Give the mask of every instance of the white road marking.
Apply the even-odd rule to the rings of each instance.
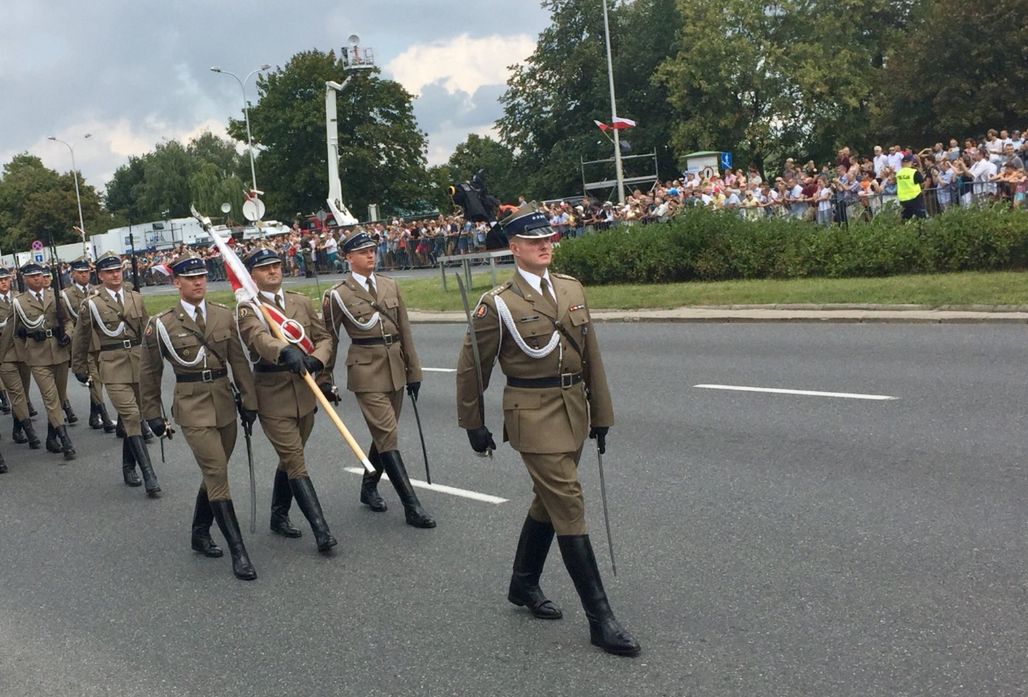
[[[423,367],[422,370],[424,372],[432,372],[451,373],[455,373],[457,369],[445,368],[441,368]]]
[[[491,495],[444,485],[436,484],[429,484],[422,480],[411,479],[411,484],[415,487],[421,488],[436,492],[448,494],[496,505],[509,501],[503,498]],[[346,467],[346,471],[356,474],[363,474],[365,469],[354,467]],[[382,480],[388,480],[388,476],[383,473]]]
[[[700,384],[692,386],[696,388],[736,391],[769,393],[808,396],[870,400],[880,401],[895,400],[899,398],[893,396],[881,395],[800,390],[777,388],[707,384]]]

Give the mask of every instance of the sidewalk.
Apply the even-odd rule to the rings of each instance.
[[[594,309],[591,313],[594,320],[602,322],[827,322],[852,323],[987,323],[1028,324],[1028,306],[948,306],[935,308],[917,305],[740,305],[736,306],[696,306],[671,309],[619,310]],[[428,312],[409,310],[410,320],[415,323],[465,323],[463,312]]]

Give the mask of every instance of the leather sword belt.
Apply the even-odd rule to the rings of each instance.
[[[186,373],[176,374],[176,382],[181,383],[185,383],[200,382],[209,383],[219,379],[227,377],[228,371],[224,368],[221,369],[207,370],[197,373]]]
[[[382,337],[358,338],[351,339],[351,343],[357,345],[362,345],[366,346],[373,345],[382,345],[389,346],[399,341],[399,336],[395,335],[385,335]]]
[[[268,363],[257,363],[254,367],[254,372],[267,373],[283,372],[288,370],[288,367],[284,365],[276,365]]]
[[[114,343],[102,345],[101,344],[100,351],[106,351],[124,349],[129,349],[136,346],[138,346],[142,343],[140,339],[127,339]]]
[[[574,385],[581,383],[583,379],[582,373],[563,373],[558,376],[542,378],[527,378],[507,377],[507,385],[511,387],[522,388],[557,388],[568,389]]]

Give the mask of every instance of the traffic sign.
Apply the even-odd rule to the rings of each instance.
[[[39,263],[43,263],[44,259],[44,255],[40,252],[36,252],[33,256],[34,262]]]
[[[731,169],[733,165],[733,160],[731,152],[721,152],[720,154],[719,163],[720,169],[724,170]]]
[[[250,221],[254,222],[261,219],[265,212],[265,205],[260,199],[255,197],[256,198],[247,199],[242,206],[242,211],[245,218]]]
[[[31,244],[31,249],[34,251],[39,251],[43,249],[43,243],[39,240],[34,240]]]

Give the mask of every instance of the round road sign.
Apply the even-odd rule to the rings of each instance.
[[[242,211],[245,218],[250,221],[253,222],[261,219],[265,212],[265,205],[259,198],[253,198],[245,201],[242,207]]]
[[[35,251],[39,251],[43,249],[43,243],[39,240],[34,240],[31,244],[31,249]]]

